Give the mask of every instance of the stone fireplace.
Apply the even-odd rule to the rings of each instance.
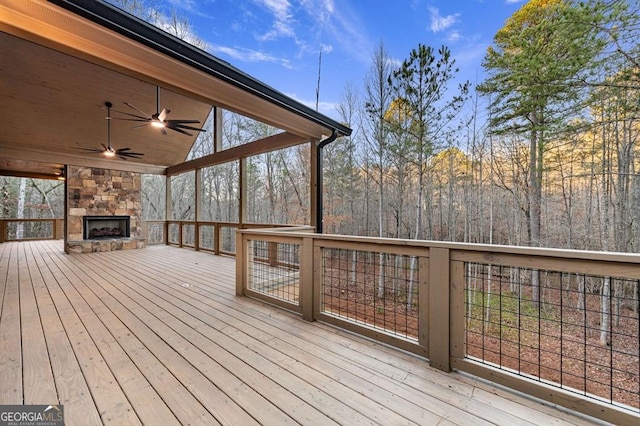
[[[65,252],[70,253],[81,253],[141,248],[146,246],[145,240],[141,237],[141,177],[139,173],[96,168],[68,166],[66,176],[66,213]]]

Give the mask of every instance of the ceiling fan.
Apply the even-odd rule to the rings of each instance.
[[[126,148],[114,149],[111,144],[111,113],[112,103],[108,101],[104,104],[107,110],[107,145],[101,144],[102,148],[79,148],[85,151],[102,154],[106,157],[112,158],[117,156],[124,160],[131,158],[138,159],[144,155],[144,154],[131,151],[131,148]]]
[[[114,118],[120,120],[134,121],[146,123],[135,127],[150,125],[159,129],[163,135],[167,135],[166,128],[189,136],[194,136],[189,131],[205,132],[206,130],[201,128],[188,125],[200,123],[200,120],[178,119],[169,120],[167,117],[171,111],[169,109],[163,108],[160,112],[159,103],[159,86],[156,86],[157,94],[156,98],[157,102],[155,114],[149,115],[132,104],[125,101],[124,104],[143,115],[133,114],[121,111],[113,110],[116,112],[134,118]]]

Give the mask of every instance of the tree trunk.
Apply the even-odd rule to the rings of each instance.
[[[535,129],[531,131],[530,140],[530,159],[529,166],[530,170],[529,195],[529,220],[530,245],[537,248],[540,244],[541,212],[541,196],[542,150],[541,148],[542,144],[539,138],[538,130]],[[532,298],[533,305],[537,305],[540,300],[540,275],[539,270],[531,270],[531,276]],[[531,114],[531,121],[534,126],[539,123],[535,112]]]
[[[601,303],[601,315],[600,332],[599,345],[604,346],[610,344],[609,338],[610,320],[610,301],[611,281],[611,277],[605,277],[602,288]]]

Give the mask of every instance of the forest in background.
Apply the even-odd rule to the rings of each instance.
[[[486,79],[478,84],[459,81],[454,58],[446,46],[435,47],[419,44],[400,65],[389,56],[382,41],[372,54],[370,70],[360,85],[346,83],[337,113],[340,120],[355,130],[351,137],[339,139],[324,148],[324,231],[328,233],[629,252],[640,251],[640,175],[638,153],[640,94],[640,7],[632,0],[589,1],[531,0],[515,13],[497,34],[483,61]],[[309,145],[253,156],[248,162],[248,222],[301,224],[309,222]],[[62,216],[62,197],[59,182],[0,178],[2,217],[38,217]],[[238,221],[238,162],[203,169],[201,220]],[[264,124],[224,111],[223,147],[239,145],[280,131]],[[172,219],[194,220],[194,172],[173,177]],[[164,219],[164,177],[144,175],[144,219]],[[194,158],[210,153],[212,132],[206,132],[198,139],[189,157]],[[127,1],[125,6],[153,23],[149,2]],[[175,15],[168,29],[178,36],[188,33],[189,24]]]

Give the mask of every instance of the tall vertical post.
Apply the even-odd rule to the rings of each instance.
[[[202,179],[202,169],[198,167],[195,171],[195,214],[194,245],[195,250],[199,252],[200,246],[200,240],[199,236],[200,232],[199,225],[201,210],[201,201]]]
[[[171,180],[171,176],[166,174],[165,179],[165,198],[166,196],[165,205],[165,217],[164,236],[165,244],[169,245],[169,225],[168,221],[172,219],[172,203]]]
[[[213,152],[215,153],[219,152],[223,150],[222,145],[222,109],[218,107],[214,106],[213,109]]]
[[[429,357],[431,366],[446,372],[451,371],[450,364],[450,293],[449,289],[450,285],[450,254],[448,249],[431,247],[429,250],[430,259],[429,278],[428,327]]]
[[[310,194],[310,226],[316,226],[315,232],[318,232],[317,226],[319,205],[318,200],[318,171],[319,173],[318,164],[318,140],[311,140],[309,145],[310,153]]]
[[[242,157],[239,161],[239,209],[238,214],[239,228],[243,228],[245,223],[247,222],[247,180],[247,157]]]

